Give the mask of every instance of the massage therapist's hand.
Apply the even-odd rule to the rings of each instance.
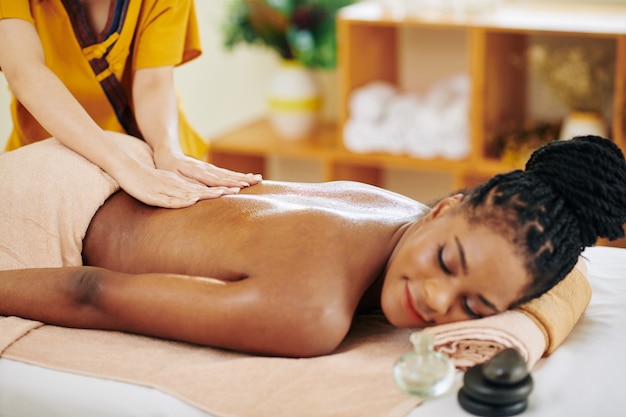
[[[137,163],[131,163],[123,166],[122,170],[115,173],[114,177],[124,191],[138,200],[148,205],[169,208],[179,208],[191,206],[200,200],[215,198],[230,194],[235,194],[240,191],[240,187],[231,187],[221,186],[211,187],[191,181],[174,172],[145,166]]]
[[[199,160],[185,155],[181,152],[154,149],[154,161],[157,168],[178,174],[192,182],[200,185],[212,187],[230,187],[242,188],[257,184],[262,180],[261,174],[247,174],[231,171]]]

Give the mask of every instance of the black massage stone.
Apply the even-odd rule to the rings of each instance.
[[[504,350],[497,354],[489,361],[482,365],[483,373],[484,377],[491,382],[504,385],[511,385],[516,384],[523,380],[529,375],[526,367],[526,363],[517,350],[510,348]]]
[[[461,389],[458,394],[458,400],[465,410],[475,415],[487,417],[495,417],[514,416],[521,413],[527,409],[527,400],[525,400],[505,405],[492,405],[475,400],[467,395]]]
[[[525,362],[517,350],[510,348],[497,353],[490,361],[475,366],[467,370],[464,376],[464,385],[458,393],[458,401],[465,410],[476,415],[488,417],[513,416],[521,413],[527,408],[527,399],[531,392],[533,387],[532,377],[527,370]]]
[[[504,405],[509,404],[527,399],[533,387],[531,376],[527,374],[521,383],[504,385],[490,381],[484,376],[485,367],[480,365],[466,371],[464,378],[464,390],[467,395],[473,398],[492,404],[500,404]]]

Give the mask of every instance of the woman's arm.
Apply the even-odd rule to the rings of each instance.
[[[175,172],[191,180],[209,186],[244,187],[258,183],[261,179],[260,175],[244,174],[220,168],[184,155],[180,147],[177,98],[174,83],[174,68],[170,66],[140,69],[134,74],[133,89],[133,103],[138,124],[146,142],[153,148],[155,164],[157,168]]]
[[[282,356],[305,357],[330,353],[343,340],[350,326],[351,315],[329,301],[283,286],[263,285],[264,279],[246,279],[234,282],[169,274],[125,274],[92,267],[36,269],[0,271],[0,315],[12,315],[67,327],[105,329],[116,330],[253,353]]]
[[[34,25],[22,19],[1,19],[0,26],[0,64],[12,92],[17,98],[50,134],[55,137],[62,143],[100,167],[116,179],[122,188],[135,197],[147,204],[166,207],[181,207],[188,206],[203,198],[210,198],[233,192],[226,188],[208,188],[185,180],[175,173],[147,168],[139,164],[125,153],[92,119],[61,81],[45,64],[43,49]]]

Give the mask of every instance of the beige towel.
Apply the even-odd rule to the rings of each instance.
[[[39,322],[15,317],[6,317],[0,316],[0,356],[9,346],[32,330],[42,326],[44,324]]]
[[[348,337],[336,352],[327,356],[303,359],[260,357],[116,332],[70,329],[47,325],[32,330],[6,348],[3,357],[61,370],[129,382],[160,389],[218,417],[384,417],[390,415],[404,415],[419,402],[408,397],[394,384],[391,372],[394,362],[410,348],[409,337],[411,330],[394,328],[380,316],[368,316],[357,319]],[[17,320],[12,323],[26,329],[19,319],[0,318],[0,330],[4,320]],[[5,334],[0,332],[0,345],[6,344]]]
[[[591,299],[592,293],[591,287],[585,275],[578,269],[574,269],[568,276],[550,291],[538,298],[521,306],[517,309],[531,318],[542,332],[545,339],[545,355],[549,355],[557,349],[567,337],[586,309]]]
[[[435,336],[436,349],[450,356],[458,368],[464,369],[485,361],[504,348],[513,347],[520,351],[530,370],[540,358],[553,352],[567,337],[586,309],[591,299],[591,288],[586,276],[576,267],[568,276],[547,293],[523,305],[518,309],[482,319],[448,324],[429,328],[425,330]]]
[[[62,145],[53,138],[0,155],[0,188],[2,197],[0,207],[0,270],[45,267],[76,266],[81,264],[82,241],[91,220],[97,210],[111,194],[119,188],[117,183],[99,168]],[[145,142],[120,136],[119,141],[123,142],[126,150],[134,157],[145,164],[153,164],[149,147]]]

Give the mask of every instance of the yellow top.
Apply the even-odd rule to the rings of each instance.
[[[130,104],[132,75],[137,69],[182,64],[200,55],[200,39],[193,0],[119,0],[114,3],[105,31],[96,39],[87,28],[78,2],[73,0],[0,0],[0,18],[18,18],[34,23],[42,43],[46,64],[61,80],[100,127],[106,130],[134,134],[133,127],[134,120]],[[11,106],[13,129],[5,149],[10,150],[51,136],[14,97]],[[188,123],[179,104],[180,142],[184,153],[199,158],[204,157],[208,146]]]

